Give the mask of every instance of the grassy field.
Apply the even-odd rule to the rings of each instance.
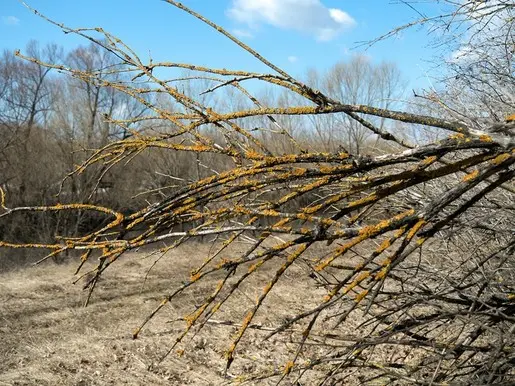
[[[228,383],[228,379],[223,376],[225,365],[223,355],[237,327],[213,323],[186,341],[180,348],[186,350],[181,357],[175,351],[161,360],[178,334],[185,328],[183,317],[211,293],[220,276],[214,276],[190,291],[184,292],[179,299],[168,306],[145,328],[138,339],[132,340],[132,332],[159,303],[163,295],[169,293],[188,278],[190,270],[209,254],[209,245],[191,244],[169,253],[149,270],[156,258],[141,252],[126,255],[109,269],[96,287],[90,306],[82,307],[87,294],[81,283],[73,284],[76,261],[63,265],[49,264],[0,274],[0,385],[158,385],[216,385]],[[281,368],[295,349],[290,333],[263,342],[262,338],[268,331],[253,329],[244,340],[236,360],[230,369],[231,373],[244,373],[261,369]],[[287,315],[305,308],[309,304],[298,304],[298,292],[310,289],[319,301],[317,291],[302,265],[293,267],[271,295],[256,321],[263,326],[272,326]],[[253,282],[243,287],[216,317],[214,321],[240,320],[261,290],[265,279],[275,268],[271,265],[256,276]],[[325,292],[320,288],[320,297]]]

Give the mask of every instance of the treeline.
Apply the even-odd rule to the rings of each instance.
[[[7,207],[16,207],[85,202],[111,207],[126,213],[134,211],[146,203],[158,201],[165,193],[233,166],[231,160],[211,153],[196,153],[161,150],[139,154],[123,166],[106,164],[88,168],[78,175],[66,177],[98,149],[117,139],[127,138],[142,133],[159,136],[173,131],[173,124],[143,119],[153,114],[152,104],[178,112],[182,107],[158,93],[148,93],[147,102],[139,101],[127,94],[102,84],[102,80],[113,81],[139,82],[142,89],[149,87],[145,82],[125,77],[117,68],[120,59],[96,45],[80,46],[66,53],[56,44],[43,46],[32,40],[23,52],[40,63],[18,58],[12,50],[4,50],[0,64],[0,185],[5,193]],[[379,151],[388,144],[344,114],[333,114],[304,117],[281,116],[263,117],[245,121],[246,128],[277,155],[306,150],[334,151],[340,148],[355,154]],[[374,64],[365,56],[355,56],[347,62],[338,63],[324,73],[312,69],[306,73],[306,82],[347,103],[357,103],[389,108],[398,104],[404,92],[404,83],[397,67],[390,63]],[[58,213],[54,217],[26,211],[7,222],[0,220],[0,232],[5,239],[17,242],[52,240],[57,234],[74,237],[100,225],[101,219],[88,212]],[[234,88],[225,88],[219,93],[204,93],[217,85],[210,79],[199,80],[194,71],[171,74],[171,85],[221,111],[256,107],[253,100]],[[257,90],[258,99],[262,105],[294,105],[298,96],[287,92],[275,94],[269,90]],[[59,73],[59,65],[80,69],[82,76],[72,77]],[[217,141],[225,141],[216,130],[207,128],[203,134]],[[376,126],[383,128],[385,119],[377,119]],[[54,68],[43,67],[41,63],[52,63]],[[121,126],[120,120],[131,123]],[[96,80],[84,77],[84,72]]]

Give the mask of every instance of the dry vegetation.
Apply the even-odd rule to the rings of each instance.
[[[335,385],[339,384],[512,385],[515,375],[515,235],[513,227],[515,191],[515,134],[513,60],[513,9],[511,1],[448,3],[452,12],[409,25],[431,24],[449,34],[462,32],[463,25],[473,32],[462,48],[470,51],[466,61],[448,64],[458,75],[444,82],[444,91],[416,95],[417,102],[399,112],[386,102],[393,93],[351,94],[353,78],[341,75],[364,64],[358,61],[334,68],[333,77],[308,85],[283,71],[217,25],[175,1],[166,1],[209,25],[269,67],[271,75],[142,59],[121,40],[101,29],[73,29],[59,25],[65,32],[81,35],[112,60],[87,66],[77,60],[64,63],[16,53],[37,69],[51,69],[67,74],[84,89],[117,93],[141,107],[140,114],[120,118],[112,110],[91,114],[85,137],[101,134],[101,140],[69,169],[53,202],[31,198],[21,202],[11,192],[27,193],[25,174],[32,168],[29,161],[21,170],[19,185],[0,185],[0,226],[10,231],[10,224],[18,224],[14,232],[3,232],[0,248],[45,250],[41,263],[59,259],[68,253],[82,253],[77,272],[83,273],[88,310],[77,310],[77,296],[52,281],[62,270],[49,266],[35,270],[48,284],[31,288],[28,300],[10,287],[20,288],[21,273],[8,274],[7,331],[3,336],[23,348],[15,356],[7,355],[6,364],[18,357],[17,371],[8,370],[6,377],[23,377],[22,367],[33,374],[72,371],[77,382],[105,374],[105,382],[117,382],[117,376],[148,377],[148,382],[238,382]],[[280,98],[260,102],[244,87],[250,79],[280,90]],[[387,66],[367,69],[366,84],[397,84],[395,71]],[[37,361],[30,347],[49,347],[48,327],[54,332],[62,328],[71,344],[59,339],[48,354],[49,362]],[[188,77],[167,79],[158,72],[191,69]],[[228,89],[244,98],[228,104],[217,103]],[[35,219],[42,234],[25,233],[22,224],[32,224]],[[186,172],[173,169],[174,164],[194,160]],[[163,162],[163,169],[152,174],[143,167]],[[153,252],[145,259],[135,251],[151,247]],[[115,200],[135,197],[128,209]],[[215,238],[214,243],[192,244],[192,240]],[[122,135],[109,139],[110,128],[117,128]],[[154,258],[157,264],[143,281]],[[126,334],[129,323],[134,341]],[[155,366],[168,350],[172,353]]]
[[[224,377],[225,362],[223,355],[237,327],[213,322],[197,335],[186,341],[184,354],[180,357],[176,350],[165,357],[173,335],[181,332],[184,327],[183,317],[191,311],[194,304],[200,303],[219,278],[215,277],[192,290],[182,294],[179,301],[169,306],[153,320],[137,340],[133,340],[131,333],[162,298],[188,275],[192,264],[199,264],[209,253],[209,245],[190,243],[170,252],[150,270],[156,258],[144,252],[128,254],[98,285],[89,307],[81,307],[88,293],[82,289],[83,280],[72,286],[74,264],[61,265],[57,268],[52,264],[1,274],[0,279],[0,313],[2,320],[0,331],[0,384],[13,385],[116,385],[120,384],[193,385],[216,385],[226,383],[230,380]],[[295,266],[271,297],[255,323],[264,329],[251,329],[244,348],[241,353],[242,359],[234,368],[235,372],[274,368],[286,362],[294,347],[290,340],[296,339],[292,331],[263,342],[263,338],[275,324],[294,310],[303,308],[296,294],[309,290],[314,295],[323,295],[324,290],[312,291],[313,279],[308,277],[306,267]],[[241,297],[256,297],[256,282],[247,284],[231,301],[226,311],[217,316],[216,321],[225,322],[238,319],[245,310]],[[273,267],[268,267],[255,280],[263,279],[272,272]]]

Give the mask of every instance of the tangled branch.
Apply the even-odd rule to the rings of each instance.
[[[303,261],[308,268],[305,278],[314,277],[327,294],[316,301],[317,305],[293,314],[270,331],[268,338],[291,328],[301,331],[295,355],[281,368],[244,377],[250,382],[269,377],[299,379],[312,371],[321,384],[345,381],[350,368],[362,372],[364,383],[375,380],[416,384],[507,384],[513,381],[515,301],[514,267],[515,235],[513,227],[514,202],[515,122],[507,122],[500,131],[496,123],[481,131],[463,122],[369,106],[344,104],[291,77],[223,29],[176,1],[166,1],[210,25],[273,70],[273,75],[172,63],[146,63],[118,38],[101,29],[74,29],[59,25],[65,32],[81,35],[118,57],[120,63],[109,71],[130,74],[133,83],[98,78],[96,74],[23,56],[18,56],[100,86],[113,88],[144,104],[152,113],[130,120],[106,119],[132,134],[98,149],[66,178],[73,178],[94,165],[112,166],[126,164],[147,150],[160,149],[168,151],[214,154],[224,159],[228,167],[191,183],[129,215],[88,203],[65,204],[43,207],[8,208],[9,197],[1,196],[1,220],[23,211],[97,211],[106,216],[107,224],[79,237],[58,236],[53,244],[17,244],[2,240],[0,247],[49,248],[47,258],[71,250],[82,250],[81,264],[97,255],[100,260],[89,283],[91,292],[100,275],[126,252],[154,243],[162,253],[195,238],[216,235],[225,239],[202,265],[192,269],[190,278],[169,294],[134,333],[135,339],[149,320],[187,289],[211,277],[221,277],[212,292],[184,318],[186,326],[169,350],[177,349],[187,335],[204,327],[236,292],[267,264],[276,263],[275,272],[263,282],[260,295],[248,307],[238,327],[226,352],[226,369],[231,366],[246,331],[252,327],[270,293],[293,265]],[[312,150],[279,125],[276,116],[304,116],[343,113],[394,146],[394,151],[385,155],[353,155],[345,151],[327,152]],[[207,93],[234,87],[257,107],[238,111],[218,111],[185,94],[171,82],[155,75],[163,68],[188,68],[217,82]],[[288,90],[304,100],[305,105],[264,107],[242,84],[250,79]],[[402,135],[374,125],[373,117],[440,129],[442,140],[414,146]],[[255,117],[262,117],[281,132],[296,151],[281,154],[273,150],[253,129]],[[229,259],[220,257],[223,251],[243,237],[248,243],[245,251]],[[165,96],[176,106],[173,110],[145,97],[149,94]],[[322,342],[320,350],[312,350],[311,342]],[[299,298],[311,298],[315,294],[299,293]],[[89,32],[101,33],[102,39],[93,38]],[[160,122],[165,129],[154,129],[154,122]],[[135,81],[144,81],[146,88]]]

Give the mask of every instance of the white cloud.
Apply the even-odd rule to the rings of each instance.
[[[255,29],[262,24],[269,24],[279,28],[300,31],[315,36],[316,39],[322,41],[332,40],[346,29],[353,27],[356,23],[354,19],[347,13],[340,9],[325,7],[320,0],[233,0],[231,8],[227,12],[229,17],[238,22],[247,24],[251,28]]]
[[[238,29],[234,29],[232,32],[234,35],[240,38],[253,38],[254,36],[250,31],[246,30]]]
[[[293,56],[288,56],[287,60],[291,63],[296,63],[298,61],[298,57],[291,55]]]
[[[20,19],[14,16],[3,16],[2,19],[3,24],[13,26],[17,25],[20,23]]]
[[[336,21],[337,23],[351,25],[354,23],[354,20],[345,12],[339,9],[331,8],[333,9],[329,9],[329,13],[332,19]]]

